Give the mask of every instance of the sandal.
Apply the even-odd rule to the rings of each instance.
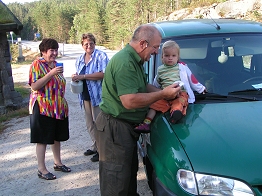
[[[71,172],[71,169],[68,167],[64,165],[60,166],[59,166],[56,164],[54,164],[54,170],[57,171],[67,172]]]
[[[50,173],[44,174],[40,171],[38,169],[38,173],[37,173],[39,178],[41,178],[47,180],[52,180],[56,179],[56,176],[49,172]]]

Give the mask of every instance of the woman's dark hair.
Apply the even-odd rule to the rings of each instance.
[[[41,43],[40,42],[39,49],[42,57],[42,52],[47,52],[47,50],[52,49],[57,49],[59,48],[59,44],[58,43],[55,39],[49,38],[44,38]]]
[[[82,34],[81,43],[83,46],[83,41],[85,40],[89,40],[94,42],[94,44],[96,44],[96,40],[93,34],[91,33],[85,33],[87,34]]]

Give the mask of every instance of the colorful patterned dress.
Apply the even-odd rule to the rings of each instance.
[[[68,116],[68,105],[66,99],[64,98],[66,81],[63,74],[57,74],[52,77],[41,89],[35,91],[31,90],[30,98],[29,103],[29,113],[32,114],[34,105],[37,101],[39,105],[40,114],[50,117],[62,120]],[[46,74],[50,72],[52,68],[49,67],[47,62],[42,58],[38,58],[40,59],[35,60],[30,67],[29,76],[29,85],[30,85],[46,75]]]

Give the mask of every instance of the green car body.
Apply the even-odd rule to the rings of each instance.
[[[262,63],[262,25],[256,22],[231,19],[196,19],[189,20],[157,22],[152,24],[156,26],[162,34],[162,43],[171,39],[177,41],[181,48],[181,61],[186,63],[200,83],[206,86],[208,93],[204,95],[195,94],[196,100],[194,104],[189,104],[186,116],[176,124],[170,124],[169,119],[169,112],[164,114],[158,113],[152,122],[150,134],[142,134],[138,143],[139,151],[143,158],[150,188],[152,189],[155,195],[176,195],[180,196],[189,195],[258,195],[262,195],[262,158],[261,154],[262,144]],[[158,55],[152,56],[150,61],[143,65],[148,76],[148,81],[152,83],[158,67],[161,63],[161,48]],[[219,63],[218,58],[222,50],[228,57],[227,62]]]

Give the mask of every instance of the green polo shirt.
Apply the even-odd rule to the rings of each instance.
[[[125,120],[129,122],[136,123],[142,122],[145,117],[148,107],[146,107],[135,109],[126,109],[122,104],[120,100],[119,96],[127,94],[143,93],[147,92],[146,88],[147,84],[146,80],[146,76],[143,69],[143,63],[141,59],[134,49],[128,44],[127,44],[124,49],[115,54],[110,60],[106,68],[102,85],[102,102],[100,103],[100,107],[103,112],[117,118]]]

